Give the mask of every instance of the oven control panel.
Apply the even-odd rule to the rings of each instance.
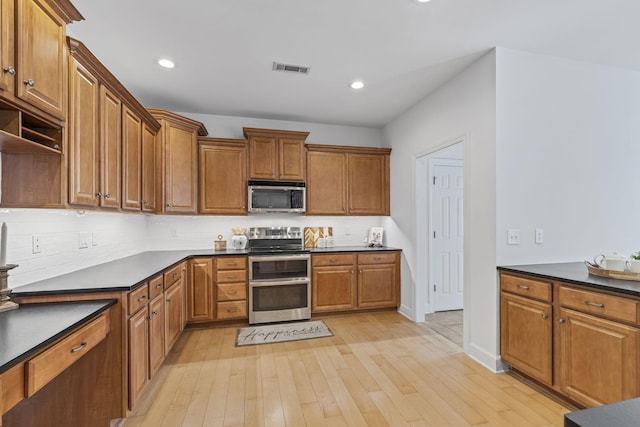
[[[249,229],[249,239],[302,239],[302,231],[300,227],[253,227]]]

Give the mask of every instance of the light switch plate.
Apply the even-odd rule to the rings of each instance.
[[[520,243],[520,230],[518,229],[508,229],[507,242],[510,245],[519,245]]]
[[[89,233],[87,232],[80,232],[78,235],[78,248],[80,249],[84,249],[89,247]]]

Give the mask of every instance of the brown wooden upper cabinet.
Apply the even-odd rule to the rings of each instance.
[[[69,204],[90,207],[104,208],[155,211],[155,137],[160,125],[126,90],[82,43],[72,38],[67,38],[70,53],[69,64],[69,78],[68,159]],[[150,187],[152,191],[149,196],[145,190]],[[147,197],[152,203],[144,203]]]
[[[0,97],[14,107],[34,114],[53,123],[63,124],[66,113],[67,85],[67,62],[65,42],[66,24],[84,19],[74,6],[68,0],[1,0],[0,5],[1,9],[1,32],[0,53],[2,76],[0,80]]]
[[[239,139],[199,138],[199,214],[247,215],[247,175],[246,171],[247,159],[247,141]]]
[[[307,144],[307,215],[390,215],[389,191],[390,181],[390,149],[361,147],[321,145]]]
[[[165,110],[149,109],[148,111],[161,123],[161,129],[158,135],[160,154],[159,160],[161,175],[157,191],[158,199],[162,207],[157,212],[183,214],[197,214],[197,179],[198,169],[197,154],[197,136],[207,136],[207,131],[202,123]]]
[[[305,157],[304,153],[305,141],[309,132],[286,131],[280,130],[249,128],[243,128],[244,134],[248,140],[249,150],[249,179],[260,180],[305,181]]]

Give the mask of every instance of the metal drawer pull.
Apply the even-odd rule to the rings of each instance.
[[[558,320],[559,324],[560,322],[561,324],[566,322],[566,319],[562,318],[559,318]]]
[[[160,283],[156,285],[156,289],[158,289],[162,287],[163,285],[163,283]]]
[[[158,312],[154,310],[153,312],[152,310],[152,315],[154,315],[154,316],[158,314]]]
[[[237,294],[237,291],[233,290],[226,292],[230,295],[234,295]]]
[[[230,266],[235,266],[238,264],[235,262],[228,262],[227,265]]]
[[[381,257],[375,257],[373,258],[376,262],[377,261],[381,260]]]
[[[173,278],[176,278],[178,275],[179,274],[174,272],[172,275]]]
[[[336,263],[337,261],[337,259],[330,259],[330,263]]]
[[[234,313],[238,311],[237,308],[231,308],[227,310],[227,312],[232,313]]]
[[[30,86],[30,87],[34,87],[35,86],[35,82],[31,79],[27,79],[29,80],[24,80],[24,84]]]
[[[238,277],[235,275],[227,275],[227,278],[232,279]]]
[[[8,66],[10,67],[4,67],[3,70],[4,72],[9,74],[11,75],[15,75],[16,73],[15,68],[12,66]]]
[[[87,346],[87,342],[85,341],[83,341],[80,346],[76,347],[71,349],[71,353],[76,353],[82,350]]]
[[[170,303],[171,301],[171,299],[169,298],[165,300],[167,301],[166,302]]]
[[[521,284],[517,285],[518,290],[519,289],[528,290],[529,288],[529,286],[523,285],[519,285]]]
[[[140,297],[139,297],[137,301],[140,302],[146,300],[147,297],[146,296],[142,296]]]
[[[603,308],[605,307],[605,305],[601,303],[596,303],[588,300],[583,303],[586,305],[592,306],[596,307]]]
[[[543,313],[541,315],[542,320],[543,319],[548,319],[549,316],[547,314]]]

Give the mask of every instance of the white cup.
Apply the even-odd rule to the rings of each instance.
[[[615,271],[625,271],[628,267],[628,263],[629,259],[627,257],[615,253],[608,255],[597,255],[594,259],[594,263],[600,267],[604,269]]]
[[[628,262],[628,268],[630,272],[639,273],[640,273],[640,260],[633,259],[629,259]]]

